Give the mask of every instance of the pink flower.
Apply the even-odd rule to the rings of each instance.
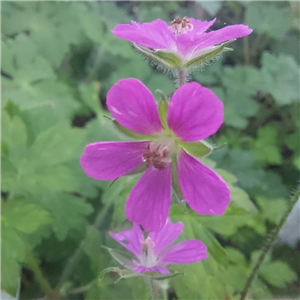
[[[176,90],[171,99],[165,115],[161,115],[161,121],[155,100],[150,91],[139,80],[130,78],[121,80],[114,85],[107,94],[107,104],[108,108],[117,122],[128,129],[138,134],[143,141],[133,142],[98,142],[87,145],[84,153],[81,158],[81,164],[85,173],[90,177],[100,180],[112,180],[125,175],[139,167],[145,166],[146,171],[131,191],[126,204],[126,215],[129,220],[143,226],[146,231],[159,231],[165,223],[171,202],[171,183],[176,184],[180,188],[184,198],[193,210],[200,214],[219,215],[223,214],[230,201],[230,191],[223,179],[217,174],[187,153],[193,153],[196,147],[206,147],[199,141],[208,137],[217,131],[223,122],[223,104],[210,90],[195,82],[186,84]]]
[[[197,262],[207,258],[207,247],[200,241],[195,239],[182,242],[170,247],[170,246],[181,233],[184,225],[180,222],[173,224],[168,217],[160,232],[150,232],[146,239],[138,224],[134,223],[132,228],[118,233],[110,233],[111,237],[132,253],[134,256],[132,260],[119,261],[127,268],[139,273],[150,272],[157,272],[165,274],[169,274],[171,272],[165,267],[169,264],[185,264]]]
[[[144,50],[138,46],[140,46],[157,51],[170,52],[179,57],[182,61],[182,66],[185,66],[189,61],[216,51],[216,55],[220,54],[216,50],[224,46],[224,42],[232,41],[237,38],[249,35],[253,31],[247,26],[242,24],[227,26],[218,30],[206,32],[214,23],[216,19],[209,21],[202,21],[184,17],[182,20],[178,17],[172,21],[170,25],[163,21],[158,19],[150,23],[142,23],[142,24],[132,21],[131,25],[127,24],[118,24],[111,32],[118,37],[132,42],[140,50]]]

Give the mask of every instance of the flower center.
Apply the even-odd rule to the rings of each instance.
[[[142,253],[139,258],[140,262],[140,265],[150,268],[156,266],[157,264],[157,258],[153,251],[155,244],[151,238],[147,236],[146,240],[142,240],[140,241],[142,245]]]
[[[180,17],[176,17],[171,23],[171,28],[176,37],[181,34],[184,34],[188,32],[193,30],[193,24],[186,18],[188,17],[184,17],[181,19]]]
[[[169,150],[167,145],[155,144],[157,143],[151,142],[148,147],[147,151],[145,152],[143,156],[143,160],[148,168],[151,164],[154,168],[161,170],[165,168],[167,164],[171,164],[172,160],[169,156],[170,151]]]

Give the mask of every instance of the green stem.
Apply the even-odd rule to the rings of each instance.
[[[150,280],[151,295],[151,299],[153,300],[157,300],[162,299],[162,292],[161,290],[155,282],[155,280],[151,279]]]
[[[84,249],[85,237],[81,242],[79,246],[73,255],[70,259],[67,265],[62,274],[59,282],[57,288],[59,290],[64,282],[72,275],[74,269],[78,264],[84,255]],[[113,204],[114,198],[112,197],[106,205],[101,209],[96,217],[94,222],[92,226],[97,228],[108,211]]]
[[[178,69],[179,75],[178,73],[179,78],[178,76],[179,82],[179,87],[183,86],[186,82],[185,70],[181,68]]]
[[[50,284],[46,278],[44,276],[40,268],[39,264],[37,260],[32,253],[32,251],[28,248],[27,247],[26,256],[26,261],[28,265],[29,268],[34,272],[35,278],[39,284],[41,288],[50,299],[54,299],[57,298],[58,294],[55,290],[53,290]]]
[[[255,265],[249,277],[241,294],[240,300],[245,300],[247,294],[252,282],[257,274],[260,267],[266,255],[270,249],[272,245],[276,239],[280,230],[281,229],[290,213],[300,197],[300,185],[299,185],[294,193],[291,198],[286,211],[277,225],[272,232],[270,237],[262,252]]]

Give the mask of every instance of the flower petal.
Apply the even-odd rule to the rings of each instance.
[[[139,180],[132,190],[126,204],[126,215],[129,220],[140,225],[147,231],[159,231],[165,223],[168,215],[171,199],[171,166],[167,166],[164,170],[160,170],[150,166],[145,173]]]
[[[202,21],[191,18],[187,19],[192,22],[193,26],[193,30],[192,30],[185,34],[181,34],[177,37],[176,42],[176,44],[178,48],[178,50],[182,57],[184,57],[190,51],[195,47],[195,45],[194,41],[199,40],[197,39],[201,38],[202,34],[214,24],[216,20],[216,18],[211,21]]]
[[[217,215],[223,215],[230,201],[230,191],[224,180],[220,176],[197,160],[186,153],[187,152],[182,151],[177,161],[177,167],[179,182],[185,199],[193,210],[200,214]]]
[[[171,99],[169,104],[167,120],[169,127],[178,137],[184,141],[198,141],[208,137],[217,131],[223,122],[223,104],[212,91],[195,82],[192,82],[184,85],[177,90],[176,90]]]
[[[162,274],[168,274],[170,273],[169,270],[162,266],[156,266],[148,268],[149,267],[142,266],[140,266],[135,268],[132,270],[138,273],[153,272],[155,272],[156,271]]]
[[[199,51],[208,47],[212,46],[241,37],[249,35],[253,30],[251,29],[246,25],[240,24],[235,25],[227,26],[218,30],[212,31],[207,33],[203,33],[199,38],[200,39],[195,39],[194,42],[190,43],[189,45],[189,49],[184,48],[190,53]]]
[[[144,236],[142,231],[139,225],[134,223],[133,224],[132,228],[128,230],[124,230],[118,233],[115,233],[109,232],[110,236],[113,238],[124,247],[135,255],[138,256],[142,253],[142,246],[141,241],[145,240],[144,239]]]
[[[176,245],[166,250],[162,256],[160,260],[160,262],[167,264],[185,264],[197,262],[201,260],[206,259],[208,256],[207,251],[207,247],[201,241],[197,240],[189,240],[184,242],[183,242]]]
[[[146,150],[149,142],[96,142],[86,146],[85,151],[81,157],[80,162],[83,169],[86,174],[91,177],[100,180],[110,180],[115,179],[128,173],[136,168],[143,163],[142,157]]]
[[[114,118],[123,126],[138,133],[149,135],[156,133],[162,130],[162,126],[159,118],[158,109],[154,98],[151,93],[143,83],[137,79],[131,78],[123,79],[117,82],[109,91],[107,95],[107,105]]]
[[[132,21],[132,25],[126,24],[120,24],[115,27],[111,32],[118,37],[141,45],[149,48],[158,49],[169,49],[175,46],[175,38],[167,23],[159,19],[158,19],[150,23],[142,23],[142,24]]]
[[[155,245],[153,250],[157,255],[173,242],[180,234],[182,230],[184,225],[180,222],[176,223],[175,224],[171,222],[170,218],[168,218],[165,224],[162,229],[158,232],[150,232],[149,237],[151,238]]]

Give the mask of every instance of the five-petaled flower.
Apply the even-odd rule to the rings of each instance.
[[[121,125],[138,134],[142,141],[122,142],[98,142],[87,145],[81,159],[81,164],[85,173],[90,177],[100,180],[112,180],[125,175],[144,164],[146,170],[130,193],[126,205],[126,215],[128,219],[142,226],[147,231],[159,231],[165,223],[168,215],[171,202],[172,183],[176,187],[193,210],[200,214],[219,215],[223,214],[230,201],[230,191],[225,182],[219,175],[190,155],[195,148],[203,146],[200,141],[208,137],[217,131],[223,122],[223,104],[212,91],[195,82],[186,84],[176,90],[169,102],[166,115],[160,117],[155,100],[151,93],[143,83],[136,79],[129,78],[121,80],[114,85],[107,94],[107,105],[115,120]]]
[[[134,255],[131,260],[127,259],[119,262],[125,267],[138,273],[150,272],[154,272],[156,271],[163,274],[168,274],[170,273],[166,266],[170,264],[183,264],[194,263],[207,258],[207,247],[200,241],[195,239],[182,242],[172,246],[170,246],[181,233],[184,225],[180,222],[173,224],[168,217],[160,232],[150,232],[147,238],[145,238],[143,232],[138,224],[134,223],[131,229],[122,231],[118,233],[114,233],[110,232],[110,235],[119,243]]]
[[[215,23],[216,19],[209,21],[202,21],[191,18],[182,18],[177,17],[169,25],[162,20],[158,19],[150,23],[139,23],[132,21],[131,24],[118,24],[111,32],[118,37],[129,41],[146,55],[152,56],[159,60],[163,61],[165,56],[156,52],[161,51],[165,53],[171,53],[177,56],[180,60],[172,58],[173,63],[164,61],[164,65],[171,67],[184,67],[188,65],[199,58],[201,64],[200,58],[205,57],[204,63],[208,61],[221,53],[227,43],[241,37],[249,35],[252,31],[247,25],[240,24],[227,26],[218,30],[205,32]],[[210,57],[209,54],[215,54]],[[152,50],[150,53],[147,49]]]

